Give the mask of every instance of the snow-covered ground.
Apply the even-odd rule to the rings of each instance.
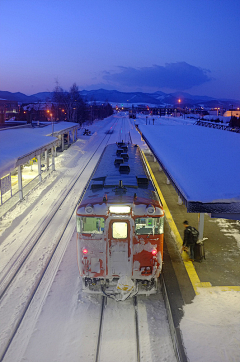
[[[100,297],[81,294],[81,283],[77,266],[75,220],[70,222],[66,238],[52,267],[42,284],[9,350],[4,358],[4,362],[24,362],[58,361],[56,362],[94,361],[94,350],[96,343],[100,312]],[[37,230],[68,186],[74,176],[91,154],[94,147],[106,136],[105,132],[111,127],[114,131],[108,142],[127,141],[131,137],[132,141],[146,148],[134,126],[137,122],[145,124],[146,120],[144,116],[135,120],[129,120],[126,115],[119,114],[89,126],[93,134],[91,137],[79,135],[78,141],[56,159],[56,171],[49,177],[14,210],[0,222],[0,273],[11,261],[28,237]],[[224,291],[216,288],[201,288],[191,304],[184,306],[184,316],[180,325],[186,352],[190,362],[240,361],[240,291]],[[174,362],[175,358],[169,340],[169,334],[163,302],[160,295],[139,298],[139,307],[141,311],[140,327],[142,332],[147,328],[148,332],[140,334],[140,338],[142,361],[165,361]],[[104,327],[105,343],[101,351],[101,361],[132,361],[134,357],[135,343],[131,337],[132,324],[129,300],[120,305],[111,301],[107,306],[107,312]],[[7,318],[12,316],[13,312],[2,300],[0,306],[0,315],[4,316],[5,324],[0,321],[0,347],[4,340],[6,331],[9,327]],[[182,118],[154,117],[156,124],[182,124],[192,126],[193,122]],[[19,288],[17,298],[21,299],[22,290]],[[37,255],[35,260],[40,259],[44,255]],[[33,275],[35,270],[32,264]],[[148,121],[152,121],[149,116]]]

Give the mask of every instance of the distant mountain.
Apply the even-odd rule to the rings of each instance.
[[[3,99],[9,100],[16,101],[23,103],[37,102],[38,100],[38,98],[33,95],[29,96],[28,96],[24,94],[19,92],[15,93],[13,93],[6,91],[0,91],[0,98]]]
[[[105,101],[117,103],[135,103],[144,103],[155,104],[160,102],[157,102],[155,97],[151,94],[139,92],[121,92],[113,90],[113,91],[109,90],[99,89],[100,90],[86,91],[87,90],[80,91],[81,96],[88,100],[89,101],[96,101],[105,102]]]
[[[190,99],[196,101],[196,99],[199,101],[209,101],[214,100],[216,99],[211,97],[205,96],[191,95],[187,93],[181,92],[177,92],[169,94],[175,98],[182,99]]]
[[[37,98],[39,100],[44,102],[48,100],[51,100],[52,98],[52,94],[54,93],[50,92],[42,92],[32,95]]]
[[[211,97],[205,96],[190,95],[190,94],[183,92],[177,92],[168,94],[160,91],[154,93],[132,92],[123,92],[112,90],[99,89],[90,91],[84,90],[79,92],[85,101],[107,102],[111,103],[135,105],[140,104],[163,107],[173,107],[179,105],[183,107],[196,107],[200,106],[205,107],[217,107],[230,108],[239,106],[240,101],[224,99],[216,99]],[[51,100],[53,93],[51,92],[42,92],[29,96],[19,92],[15,93],[4,91],[0,91],[0,99],[13,100],[23,103],[44,102]]]

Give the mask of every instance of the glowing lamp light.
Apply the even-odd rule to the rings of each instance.
[[[155,249],[152,250],[152,255],[156,255],[157,254],[157,250]]]
[[[82,250],[83,254],[85,254],[85,256],[88,252],[89,251],[85,248],[83,249]]]
[[[125,214],[130,213],[131,209],[130,206],[111,206],[109,207],[109,211],[110,213],[121,214]]]

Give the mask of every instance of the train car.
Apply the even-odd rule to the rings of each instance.
[[[116,144],[107,145],[95,169],[80,203],[77,209],[77,243],[78,263],[84,291],[96,293],[102,293],[117,300],[123,300],[130,296],[137,294],[150,294],[156,292],[157,279],[161,273],[163,256],[164,220],[164,212],[160,200],[151,180],[139,147],[121,142]]]

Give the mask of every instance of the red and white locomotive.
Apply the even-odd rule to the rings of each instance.
[[[83,283],[83,290],[91,292],[100,292],[118,300],[124,300],[129,296],[138,293],[150,294],[156,291],[156,282],[162,269],[164,213],[158,196],[150,179],[139,146],[122,143],[107,145],[97,165],[88,185],[87,189],[77,210],[77,238],[78,264]]]

